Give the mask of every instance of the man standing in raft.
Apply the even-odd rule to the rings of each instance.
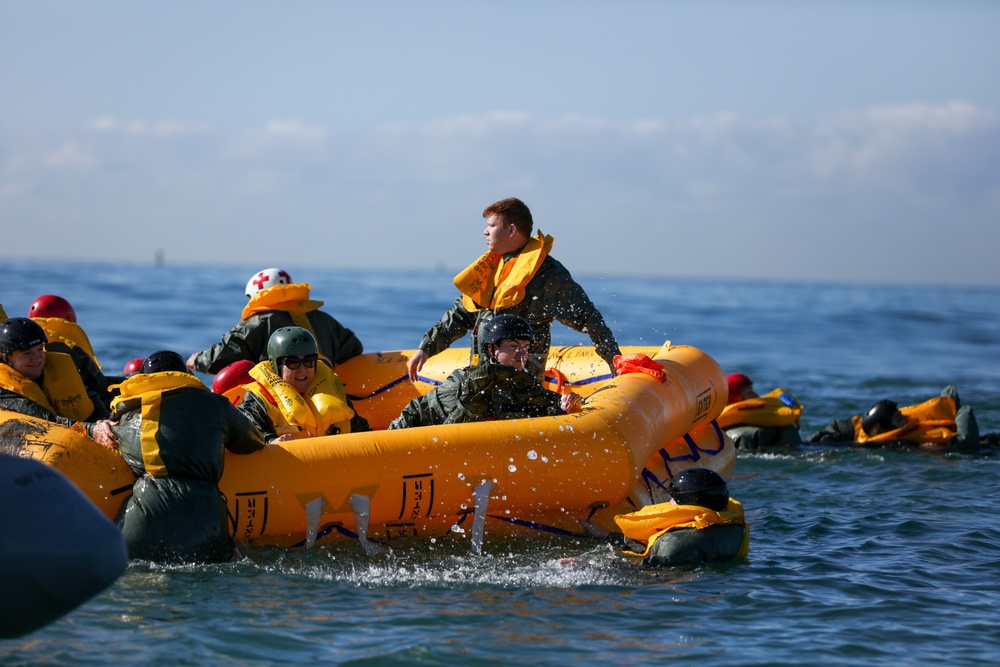
[[[218,487],[224,469],[224,449],[239,454],[249,454],[265,447],[261,434],[225,397],[213,393],[196,377],[187,371],[183,358],[174,351],[157,351],[147,357],[139,373],[124,380],[112,407],[118,421],[119,449],[138,479],[133,486],[133,494],[118,519],[131,558],[161,562],[223,562],[231,559],[235,550],[226,504]]]
[[[112,430],[108,410],[95,391],[88,390],[71,357],[67,354],[45,351],[46,335],[41,326],[30,318],[16,317],[0,322],[0,409],[16,412],[55,423],[84,433],[103,445],[113,446],[117,437]]]
[[[362,343],[353,332],[342,325],[330,315],[319,309],[324,303],[310,299],[311,286],[307,283],[293,283],[288,273],[280,268],[270,268],[253,274],[246,286],[246,295],[249,301],[243,311],[241,321],[222,337],[222,341],[190,356],[187,361],[187,368],[212,375],[236,361],[247,360],[256,363],[267,359],[267,346],[272,334],[282,327],[297,326],[304,328],[314,335],[321,352],[333,367],[363,352]]]
[[[518,315],[529,323],[535,335],[529,351],[527,365],[528,371],[542,380],[551,341],[550,324],[556,320],[590,337],[598,353],[614,371],[613,359],[620,351],[614,335],[582,287],[574,281],[567,269],[549,254],[553,244],[553,238],[540,232],[532,238],[533,220],[528,206],[514,197],[493,203],[482,212],[487,221],[484,233],[489,251],[453,279],[461,295],[439,321],[425,333],[417,350],[408,362],[409,378],[414,382],[427,359],[445,349],[472,330],[471,363],[475,363],[476,352],[480,349],[482,327],[497,314]]]
[[[544,388],[537,376],[524,371],[530,343],[535,337],[531,328],[524,319],[510,315],[498,315],[485,324],[481,335],[483,363],[456,370],[443,383],[426,394],[412,399],[389,428],[394,429],[445,424],[561,415],[581,410],[581,397],[574,393],[562,395]]]
[[[249,370],[250,383],[243,386],[246,391],[238,407],[263,434],[267,443],[284,441],[298,438],[371,431],[370,425],[364,417],[356,413],[340,379],[326,364],[318,361],[318,349],[314,336],[304,329],[299,327],[286,327],[275,331],[268,344],[268,359],[259,363]]]

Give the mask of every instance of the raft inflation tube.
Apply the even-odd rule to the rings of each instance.
[[[714,423],[727,399],[723,369],[702,350],[667,343],[660,347],[627,347],[622,354],[644,353],[665,368],[665,382],[639,372],[614,377],[592,347],[551,348],[550,387],[587,395],[581,412],[562,416],[446,425],[302,439],[268,445],[264,450],[250,455],[228,455],[220,487],[227,500],[236,539],[253,545],[308,546],[356,538],[368,549],[398,539],[469,539],[474,549],[486,537],[548,534],[574,536],[618,531],[613,515],[663,500],[671,477],[688,467],[709,467],[730,478],[736,460],[732,443]],[[454,369],[468,364],[468,348],[451,350],[428,359],[417,383],[408,382],[406,364],[413,351],[368,353],[336,367],[357,410],[377,429],[384,429],[411,398],[436,386]],[[104,450],[82,456],[47,456],[46,460],[75,481],[82,479],[88,496],[95,495],[114,516],[121,504],[120,490],[131,483],[122,456],[81,435],[50,425],[48,439],[57,428],[77,440],[71,449]],[[0,412],[0,432],[12,422],[24,423],[23,416]],[[27,457],[45,454],[36,447]]]
[[[0,638],[19,637],[38,629],[65,615],[109,586],[124,572],[127,562],[125,543],[118,529],[71,483],[59,472],[36,461],[0,454],[0,599]]]

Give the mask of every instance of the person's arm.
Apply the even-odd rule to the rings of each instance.
[[[819,442],[852,442],[855,438],[855,431],[853,422],[849,420],[834,420],[824,428],[814,433],[808,438],[808,442],[812,443]]]
[[[230,364],[245,359],[256,363],[265,349],[271,329],[256,315],[246,320],[242,321],[233,326],[231,330],[224,335],[220,343],[213,344],[204,350],[191,356],[188,361],[189,368],[203,373],[212,374],[217,373]]]
[[[263,444],[273,442],[278,438],[274,425],[260,399],[253,393],[247,392],[239,406],[233,408],[239,415],[259,436]]]
[[[354,411],[354,415],[350,421],[350,428],[352,433],[361,432],[370,432],[372,429],[367,419],[358,413],[349,397],[346,397],[346,401],[348,405]]]
[[[422,369],[428,358],[450,347],[452,343],[462,337],[475,326],[476,316],[465,309],[460,296],[451,308],[443,314],[442,318],[424,334],[418,348],[408,362],[408,373],[411,381],[416,382],[418,372]]]

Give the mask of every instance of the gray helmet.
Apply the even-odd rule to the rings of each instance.
[[[44,329],[36,322],[31,319],[22,317],[15,317],[6,320],[0,324],[0,354],[5,358],[13,352],[26,350],[48,342]]]
[[[535,341],[535,336],[529,323],[522,318],[511,315],[498,315],[487,322],[483,327],[480,341],[483,353],[486,353],[485,345],[492,345],[506,339]]]
[[[898,409],[897,404],[891,400],[883,399],[870,406],[862,419],[861,424],[863,431],[869,436],[874,436],[885,431],[892,430],[892,420]]]
[[[675,476],[669,486],[668,491],[673,499],[680,505],[695,505],[718,511],[725,509],[729,501],[729,493],[727,484],[724,478],[716,472],[705,468],[691,468],[682,471]]]
[[[268,341],[267,350],[268,357],[275,372],[280,374],[279,362],[282,357],[293,356],[318,355],[318,346],[315,338],[311,332],[301,327],[290,326],[280,328],[273,333]]]
[[[151,354],[141,363],[140,372],[144,374],[171,371],[188,373],[189,371],[183,358],[177,352],[166,350],[161,350]]]

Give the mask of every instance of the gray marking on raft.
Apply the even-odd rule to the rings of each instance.
[[[474,511],[472,529],[472,551],[476,554],[480,554],[484,537],[485,521],[490,492],[492,487],[492,482],[486,481],[475,487],[473,492],[474,498]]]
[[[307,550],[314,546],[318,534],[324,500],[321,498],[316,498],[305,505],[306,515],[306,541],[305,546]]]
[[[353,494],[350,499],[354,514],[358,538],[367,555],[376,555],[386,553],[387,550],[375,544],[368,541],[367,537],[370,515],[370,499],[364,495]]]

